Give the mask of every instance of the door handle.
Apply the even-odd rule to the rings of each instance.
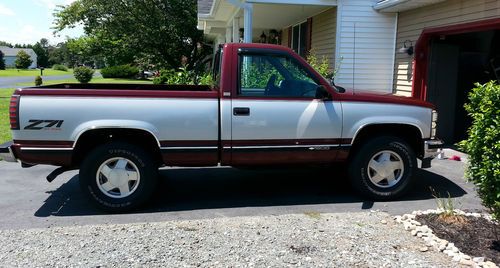
[[[236,116],[249,116],[250,114],[250,108],[246,107],[235,107],[233,110],[233,115]]]

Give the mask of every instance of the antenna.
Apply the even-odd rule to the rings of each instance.
[[[354,22],[354,32],[353,39],[354,37],[353,46],[353,71],[352,69],[353,77],[352,85],[353,89],[353,93],[355,96],[355,77],[356,59],[356,23],[358,22]]]

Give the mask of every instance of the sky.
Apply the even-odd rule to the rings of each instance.
[[[12,44],[34,44],[42,38],[47,38],[50,44],[56,44],[62,41],[66,40],[66,36],[73,37],[77,37],[83,35],[83,31],[81,27],[64,30],[56,36],[53,35],[53,24],[54,18],[52,14],[57,5],[68,5],[76,0],[0,0],[0,40],[8,42]]]

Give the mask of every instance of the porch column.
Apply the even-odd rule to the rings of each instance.
[[[232,36],[232,28],[231,26],[227,26],[226,28],[225,43],[231,43],[232,41],[231,42]]]
[[[253,31],[253,17],[252,19],[253,13],[253,5],[254,4],[246,3],[244,5],[244,42],[247,43],[252,43]]]
[[[233,30],[232,37],[232,42],[237,43],[239,43],[239,17],[234,17],[232,23],[232,32]]]

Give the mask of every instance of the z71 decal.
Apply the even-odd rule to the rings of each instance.
[[[64,120],[29,120],[29,124],[23,129],[28,130],[60,130],[61,125],[63,124]]]

